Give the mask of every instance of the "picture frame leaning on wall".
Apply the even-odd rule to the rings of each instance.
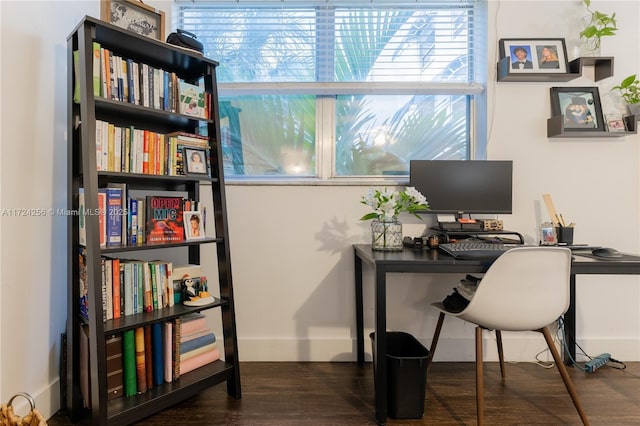
[[[509,72],[515,73],[534,74],[547,74],[551,73],[564,74],[569,72],[565,39],[563,38],[510,38],[510,39],[499,39],[499,50],[500,60],[509,56]]]
[[[603,114],[598,89],[597,87],[550,87],[551,107],[551,112],[553,116],[563,116],[563,126],[566,131],[606,131],[606,125]]]
[[[101,10],[100,19],[119,27],[150,38],[161,41],[165,41],[165,13],[161,11],[136,0],[101,0]]]

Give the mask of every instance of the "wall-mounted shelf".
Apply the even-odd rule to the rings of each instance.
[[[621,132],[613,132],[597,130],[582,130],[573,128],[569,129],[564,129],[564,115],[551,117],[547,121],[547,136],[550,138],[597,138],[622,137],[638,133],[637,132],[637,121],[640,120],[640,116],[630,116],[624,118],[627,126],[627,131]]]
[[[568,73],[534,73],[512,72],[510,57],[505,57],[500,60],[497,65],[497,80],[511,82],[558,82],[569,81],[581,77],[583,66],[594,66],[594,80],[597,81],[613,76],[613,57],[582,57],[569,61]]]

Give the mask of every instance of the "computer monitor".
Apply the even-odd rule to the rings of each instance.
[[[410,160],[410,186],[414,187],[424,195],[429,203],[431,209],[421,213],[448,214],[454,214],[460,217],[466,214],[512,214],[512,161],[470,160]]]

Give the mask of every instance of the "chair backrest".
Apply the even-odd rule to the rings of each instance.
[[[510,331],[537,330],[554,322],[568,309],[570,296],[570,282],[571,252],[568,248],[556,247],[519,247],[507,251],[492,264],[485,274],[468,306],[457,317],[489,329]]]

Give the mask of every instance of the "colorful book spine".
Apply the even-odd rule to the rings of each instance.
[[[147,391],[146,365],[145,362],[145,346],[144,327],[137,327],[135,330],[135,352],[136,374],[137,390],[139,393],[143,393]]]
[[[216,338],[214,333],[208,333],[203,336],[197,337],[197,338],[185,341],[186,340],[182,340],[181,345],[180,353],[183,354],[206,345],[216,342]]]
[[[217,348],[215,350],[209,351],[203,353],[188,359],[180,362],[180,374],[185,374],[198,368],[220,359],[220,354]]]
[[[136,359],[135,338],[135,334],[134,330],[128,330],[123,333],[123,361],[124,383],[124,392],[125,396],[132,396],[137,393],[136,372]]]
[[[153,357],[152,350],[153,346],[152,339],[152,332],[151,325],[147,325],[144,327],[145,345],[145,353],[146,369],[146,373],[147,389],[150,390],[153,386]]]
[[[114,319],[121,317],[121,297],[120,288],[121,290],[120,281],[120,259],[114,258],[112,261],[112,286],[113,298],[112,302],[113,316]]]
[[[164,367],[163,374],[165,382],[169,383],[172,382],[173,373],[172,362],[172,355],[173,323],[168,321],[163,324],[163,359]]]
[[[106,213],[106,229],[107,237],[106,242],[107,246],[118,245],[122,244],[122,228],[123,194],[121,188],[106,188],[98,190],[106,193],[107,208]]]
[[[106,342],[106,354],[107,358],[106,362],[107,374],[107,396],[109,400],[117,398],[122,396],[124,392],[123,381],[123,377],[122,336],[117,334],[107,337]]]
[[[164,381],[164,368],[163,355],[164,351],[163,342],[163,324],[159,322],[151,324],[152,332],[152,348],[153,370],[153,381],[154,385],[161,385]]]

